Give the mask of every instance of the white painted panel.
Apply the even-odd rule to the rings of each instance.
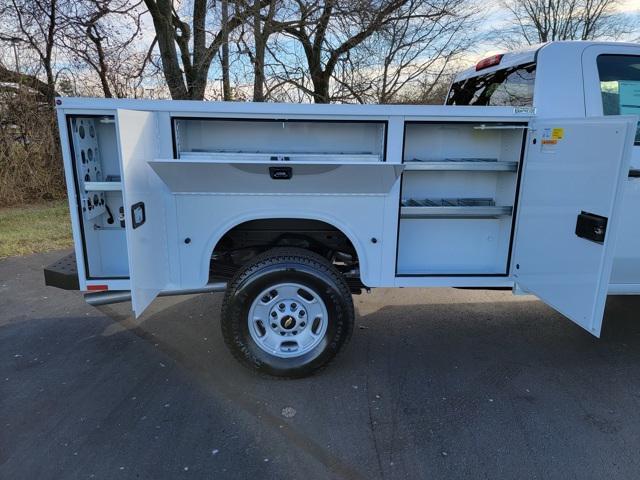
[[[118,139],[122,169],[122,177],[126,230],[133,311],[136,316],[140,316],[161,290],[165,289],[169,282],[169,266],[167,252],[167,240],[164,195],[168,193],[162,182],[148,165],[147,161],[156,157],[157,133],[156,114],[152,112],[117,110]],[[145,222],[133,229],[132,214],[132,206],[143,202],[145,210]]]
[[[432,219],[401,219],[400,226],[397,273],[401,275],[426,274],[506,274],[508,243],[511,220],[511,216],[497,219],[454,219],[450,218]]]
[[[255,219],[298,218],[319,220],[328,223],[343,232],[352,243],[358,255],[363,283],[371,287],[393,285],[393,277],[385,279],[381,277],[382,250],[386,244],[395,240],[396,234],[394,226],[387,228],[383,213],[388,202],[397,210],[398,198],[384,195],[274,195],[266,197],[262,195],[188,194],[176,194],[176,220],[179,237],[178,252],[180,259],[180,288],[202,287],[208,280],[211,255],[215,246],[222,236],[238,224]],[[189,243],[183,242],[186,238],[190,239]]]
[[[622,194],[622,182],[626,179],[632,142],[631,134],[633,122],[623,116],[577,120],[540,121],[535,123],[535,130],[531,133],[523,172],[513,259],[511,265],[513,276],[520,287],[536,295],[548,304],[593,334],[599,337],[611,269]],[[609,218],[605,241],[601,244],[576,236],[575,231],[577,218],[581,210]],[[555,144],[551,142],[554,128],[563,129]]]

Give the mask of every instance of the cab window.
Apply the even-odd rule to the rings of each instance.
[[[640,56],[628,55],[608,55],[598,55],[597,62],[604,115],[636,115],[640,118]],[[640,145],[640,120],[635,140],[635,145]]]
[[[532,106],[536,67],[535,63],[523,65],[502,69],[483,75],[473,77],[454,83],[451,88],[446,103],[448,105],[504,106]]]

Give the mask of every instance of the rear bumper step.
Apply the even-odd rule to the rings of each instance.
[[[44,273],[45,285],[59,288],[67,290],[79,290],[79,283],[75,253],[71,253],[48,266],[44,268]]]

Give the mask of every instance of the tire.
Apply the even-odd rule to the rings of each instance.
[[[348,342],[352,334],[354,322],[354,309],[350,290],[344,278],[331,263],[318,254],[299,248],[275,248],[257,256],[239,270],[229,282],[222,305],[221,326],[224,340],[231,352],[242,364],[259,373],[284,378],[300,378],[311,375],[328,364]]]

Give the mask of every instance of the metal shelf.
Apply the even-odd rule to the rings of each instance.
[[[495,218],[505,216],[510,216],[512,213],[512,206],[488,206],[486,207],[401,207],[400,218],[405,219],[445,218]]]
[[[513,172],[517,171],[518,162],[500,161],[496,159],[468,158],[461,158],[459,159],[429,160],[420,160],[416,159],[404,162],[405,167],[405,171],[506,171]]]
[[[342,163],[347,163],[356,161],[361,162],[381,162],[381,155],[366,153],[314,153],[294,152],[290,153],[274,152],[258,152],[254,153],[248,152],[221,152],[211,151],[205,152],[181,151],[179,154],[179,160],[212,160],[233,162],[278,161],[316,161]]]
[[[446,218],[494,218],[512,215],[512,206],[496,206],[492,198],[460,198],[458,199],[424,199],[420,200],[412,199],[404,200],[401,205],[400,218],[405,219]]]
[[[84,182],[84,187],[87,192],[92,191],[90,192],[107,191],[122,191],[122,182],[115,182],[111,181],[109,182]]]

